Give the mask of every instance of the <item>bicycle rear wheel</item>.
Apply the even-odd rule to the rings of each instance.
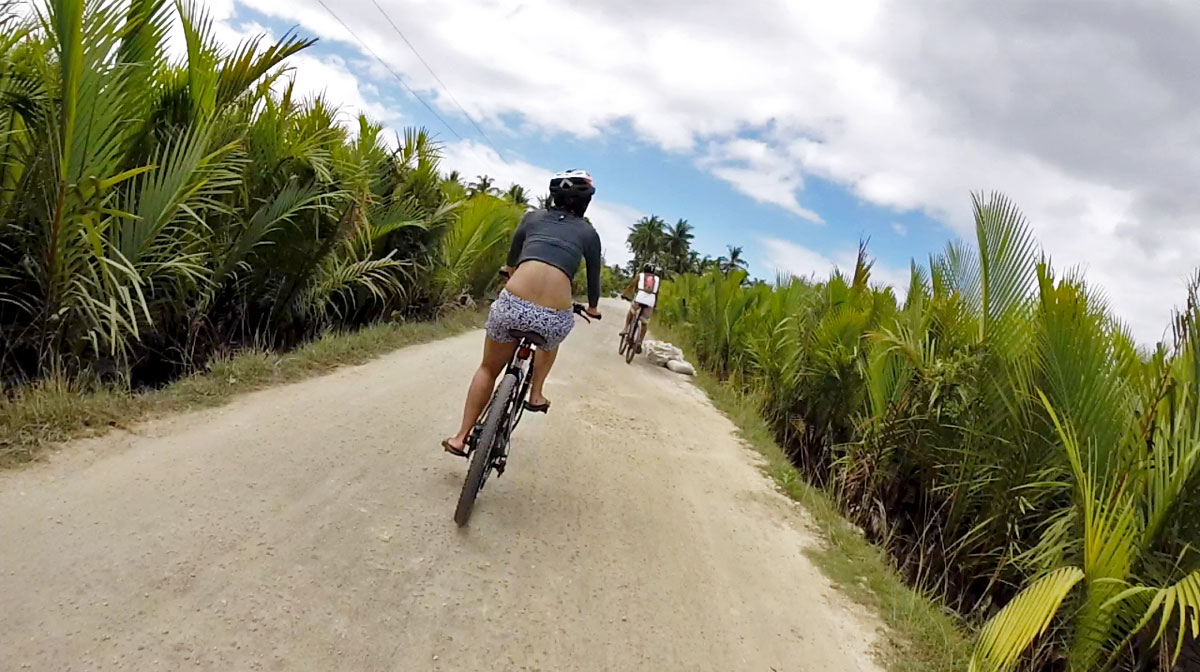
[[[518,378],[513,374],[508,372],[495,392],[484,416],[483,427],[476,440],[469,469],[457,504],[454,519],[459,527],[467,525],[473,509],[474,502],[486,479],[488,471],[491,467],[493,452],[496,448],[506,407],[514,393]]]
[[[627,335],[621,335],[620,337],[618,353],[623,356],[625,352],[628,345]]]

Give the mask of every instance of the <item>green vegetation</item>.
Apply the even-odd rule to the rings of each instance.
[[[714,269],[726,274],[736,271],[744,271],[749,263],[742,257],[743,249],[739,246],[727,245],[728,256],[723,255],[713,258],[707,255],[702,257],[691,246],[694,228],[687,220],[681,219],[673,225],[669,225],[656,214],[638,220],[631,228],[626,242],[634,257],[629,264],[629,273],[634,273],[646,262],[654,263],[668,275],[692,273],[705,273]]]
[[[11,4],[0,6],[0,308],[0,382],[7,396],[29,381],[70,380],[69,389],[88,389],[98,382],[136,388],[159,385],[245,348],[290,348],[332,330],[354,329],[387,319],[433,317],[447,304],[466,303],[490,290],[509,236],[525,209],[526,197],[518,187],[499,197],[486,176],[466,188],[455,174],[444,178],[438,171],[439,148],[424,131],[409,129],[389,148],[380,126],[363,117],[353,120],[353,133],[337,122],[337,111],[322,99],[298,100],[287,77],[286,59],[313,43],[290,35],[269,46],[256,38],[229,50],[218,43],[201,3],[158,0],[44,0],[24,19]],[[177,63],[167,58],[164,42],[173,23],[182,27],[187,51]]]
[[[630,281],[631,275],[617,265],[606,266],[602,268],[601,281],[602,295],[609,296],[619,293],[624,290]]]
[[[904,580],[957,611],[967,626],[982,626],[970,665],[973,670],[1197,669],[1200,605],[1200,291],[1195,283],[1173,325],[1173,339],[1150,352],[1139,351],[1123,326],[1078,275],[1057,276],[1039,252],[1021,215],[1002,196],[975,200],[977,247],[954,244],[922,266],[914,263],[906,299],[899,302],[890,288],[870,286],[871,265],[863,248],[852,276],[836,272],[823,282],[785,278],[773,285],[749,284],[741,272],[682,275],[663,286],[659,315],[693,350],[700,365],[750,399],[800,472],[890,554]]]
[[[654,263],[667,275],[697,272],[703,272],[713,267],[729,268],[729,258],[713,259],[707,255],[702,258],[691,246],[694,228],[687,220],[681,219],[673,225],[669,225],[656,214],[638,220],[631,228],[626,243],[634,256],[629,265],[629,273],[636,273],[644,263]],[[740,257],[742,248],[730,246],[730,253],[736,268],[745,268],[746,262]]]
[[[949,610],[938,607],[937,601],[908,586],[892,566],[884,550],[867,540],[860,529],[848,523],[829,494],[809,484],[791,462],[760,413],[761,403],[744,387],[728,384],[702,369],[694,379],[718,408],[735,423],[743,440],[766,459],[765,471],[785,494],[803,505],[827,543],[821,550],[809,554],[824,573],[835,581],[846,594],[877,612],[890,631],[892,641],[880,655],[889,670],[896,672],[959,672],[969,665],[970,646]],[[652,329],[658,338],[682,344],[690,359],[695,357],[694,350],[678,325],[672,327],[656,324]]]
[[[811,507],[842,554],[822,561],[832,574],[864,577],[887,618],[933,668],[960,667],[961,653],[937,612],[921,605],[917,592],[896,587],[873,551],[836,521],[830,500],[890,555],[906,581],[981,627],[971,669],[1198,669],[1200,660],[1200,289],[1194,284],[1168,343],[1144,353],[1079,275],[1056,276],[1012,205],[998,197],[975,201],[977,247],[953,245],[923,266],[915,264],[905,300],[871,283],[865,248],[851,276],[748,284],[740,247],[715,260],[692,251],[692,225],[648,216],[630,230],[631,268],[652,260],[675,278],[664,286],[659,315],[692,346],[698,361],[736,394],[727,409],[752,403],[797,469],[831,499],[807,488],[758,434],[780,484]],[[25,459],[41,444],[162,411],[223,401],[233,392],[291,379],[476,322],[477,313],[453,311],[493,290],[509,237],[531,200],[522,188],[440,173],[438,147],[423,130],[409,129],[390,147],[380,126],[361,116],[348,131],[326,100],[298,100],[286,76],[286,59],[313,43],[290,35],[269,46],[256,38],[229,50],[216,43],[211,22],[196,0],[41,0],[30,17],[0,5],[0,459]],[[174,24],[182,27],[186,54],[172,62],[163,45]],[[605,293],[622,288],[627,272],[611,266],[603,274]],[[446,322],[392,324],[441,314]],[[177,380],[156,392],[128,393]]]
[[[255,38],[230,50],[219,45],[199,2],[46,0],[24,19],[11,4],[0,5],[0,287],[0,461],[28,459],[40,445],[159,412],[225,400],[231,393],[305,375],[480,322],[475,311],[455,311],[492,291],[509,239],[529,201],[518,186],[501,195],[486,175],[467,186],[457,174],[439,173],[439,146],[422,130],[408,129],[389,146],[379,125],[359,116],[349,132],[328,102],[294,97],[284,61],[313,43],[290,35],[270,46]],[[187,40],[182,60],[171,63],[164,50],[166,33],[177,22]]]

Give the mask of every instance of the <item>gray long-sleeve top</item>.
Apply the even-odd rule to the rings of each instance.
[[[530,259],[540,261],[557,267],[573,279],[578,269],[581,259],[585,259],[587,264],[587,287],[589,307],[596,308],[600,296],[601,258],[601,244],[598,234],[587,220],[564,210],[555,209],[526,212],[514,235],[507,260],[507,265],[515,269],[520,263]]]

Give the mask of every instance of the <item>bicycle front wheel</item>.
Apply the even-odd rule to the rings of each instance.
[[[488,471],[491,467],[493,453],[500,439],[501,426],[510,397],[515,393],[517,377],[510,373],[505,375],[490,402],[483,421],[483,427],[476,440],[469,469],[457,504],[454,519],[459,527],[467,525],[476,499],[486,479]]]

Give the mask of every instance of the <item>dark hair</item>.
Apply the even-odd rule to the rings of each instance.
[[[584,216],[591,199],[590,195],[583,195],[566,193],[552,194],[552,203],[554,207],[565,210],[580,217]]]

